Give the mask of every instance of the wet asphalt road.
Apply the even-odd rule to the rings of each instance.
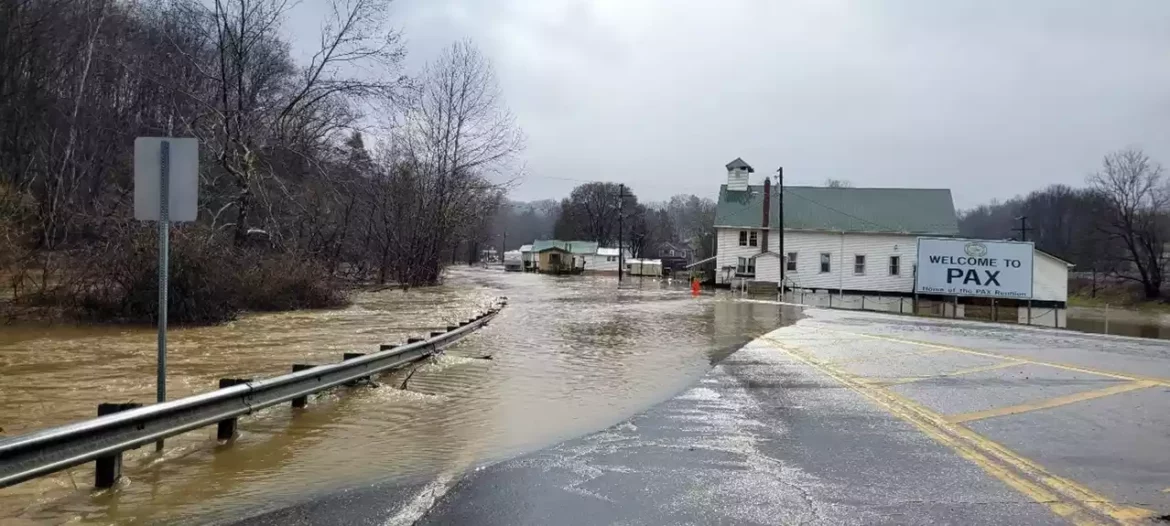
[[[411,484],[372,486],[326,497],[250,520],[256,524],[861,524],[1143,524],[1170,511],[1170,411],[1170,343],[977,323],[818,310],[796,324],[770,333],[719,363],[690,390],[617,426],[537,452],[476,470]]]

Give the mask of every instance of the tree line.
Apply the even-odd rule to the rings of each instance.
[[[491,246],[497,249],[512,250],[541,239],[579,240],[594,241],[605,247],[617,247],[620,227],[622,245],[631,250],[633,257],[659,258],[658,247],[663,242],[689,245],[695,252],[696,260],[713,256],[715,249],[715,234],[714,227],[715,203],[710,199],[684,194],[676,195],[665,201],[641,203],[629,187],[622,187],[619,183],[591,182],[576,186],[567,197],[559,201],[550,199],[527,202],[509,201],[500,206],[489,231],[474,244],[478,250]],[[469,262],[477,261],[479,251],[467,252]]]
[[[282,22],[296,3],[288,0],[0,0],[0,237],[0,300],[13,310],[45,309],[93,319],[153,320],[157,295],[155,226],[133,221],[133,140],[139,136],[196,137],[200,144],[199,220],[173,228],[171,314],[174,321],[211,322],[232,318],[239,311],[329,306],[344,303],[343,289],[354,282],[394,283],[405,287],[437,283],[451,248],[483,235],[503,202],[507,164],[522,147],[523,137],[501,98],[490,63],[470,42],[457,42],[415,76],[403,73],[404,43],[386,18],[389,0],[325,0],[328,15],[319,34],[305,39],[318,45],[306,61],[296,61]]]
[[[1073,271],[1089,277],[1095,286],[1099,277],[1131,282],[1139,286],[1145,299],[1161,298],[1167,263],[1167,243],[1170,239],[1170,181],[1164,175],[1163,167],[1139,149],[1125,149],[1105,155],[1100,169],[1086,178],[1086,185],[1078,188],[1059,184],[1002,202],[995,201],[960,213],[959,224],[961,234],[968,237],[995,239],[1021,239],[1025,235],[1037,248],[1075,264]]]

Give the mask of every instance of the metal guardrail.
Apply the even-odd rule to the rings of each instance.
[[[77,422],[0,440],[0,489],[95,460],[99,461],[98,486],[102,485],[101,461],[114,465],[113,472],[104,474],[109,485],[118,479],[122,452],[212,424],[227,423],[234,434],[236,418],[284,402],[303,405],[304,397],[332,387],[357,381],[381,372],[403,366],[436,353],[489,322],[507,304],[504,298],[488,311],[443,332],[433,332],[428,339],[412,338],[402,346],[384,345],[379,352],[359,356],[355,355],[339,363],[317,366],[276,377],[246,382],[214,391],[153,405],[130,409],[89,420]]]

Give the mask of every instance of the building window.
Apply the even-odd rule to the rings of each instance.
[[[738,257],[737,259],[736,274],[743,276],[754,276],[755,272],[755,258]]]
[[[820,253],[820,273],[827,273],[831,272],[831,253]]]
[[[894,276],[900,276],[900,256],[890,256],[889,261],[889,275]]]
[[[797,252],[789,252],[788,255],[786,265],[786,270],[789,272],[797,272]]]
[[[747,246],[748,238],[748,231],[739,231],[739,246]]]
[[[866,259],[866,255],[855,255],[854,266],[854,275],[865,275]]]
[[[607,256],[607,262],[612,262],[616,261],[617,258],[614,256]]]
[[[750,234],[749,245],[753,247],[759,246],[758,245],[758,232],[754,231],[751,231]]]

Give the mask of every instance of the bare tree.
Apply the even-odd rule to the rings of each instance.
[[[1124,249],[1117,257],[1133,270],[1119,273],[1120,277],[1140,282],[1147,299],[1160,298],[1167,255],[1165,244],[1167,237],[1167,207],[1170,203],[1170,189],[1163,177],[1163,168],[1138,149],[1126,149],[1107,155],[1104,159],[1102,169],[1088,178],[1090,186],[1105,200],[1106,206],[1098,228],[1110,238],[1117,241]]]
[[[400,270],[399,281],[405,284],[432,283],[438,279],[442,260],[441,253],[461,241],[471,242],[488,230],[479,227],[493,216],[506,183],[493,183],[485,176],[505,171],[509,162],[522,148],[523,136],[503,103],[491,64],[469,41],[453,44],[425,69],[408,98],[391,165],[382,167],[388,178],[385,183],[396,189],[392,206],[398,222],[395,227],[410,223],[411,229],[402,229],[394,253],[409,260],[395,264]]]
[[[830,188],[849,188],[853,186],[851,182],[847,180],[841,179],[834,179],[830,178],[825,180],[824,186]]]

